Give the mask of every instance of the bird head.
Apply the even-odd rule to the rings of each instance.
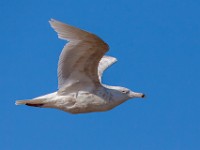
[[[144,98],[145,96],[145,94],[141,93],[134,92],[127,88],[118,86],[111,86],[113,87],[109,87],[113,96],[114,96],[114,99],[119,100],[123,100],[123,101],[133,98]]]

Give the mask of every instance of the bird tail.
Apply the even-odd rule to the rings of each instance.
[[[36,107],[40,107],[44,105],[45,104],[44,100],[45,102],[45,99],[35,99],[31,100],[18,100],[14,103],[17,105],[26,105]]]

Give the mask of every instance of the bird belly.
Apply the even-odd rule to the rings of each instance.
[[[67,111],[74,114],[82,113],[95,112],[97,112],[104,111],[112,109],[113,107],[110,102],[108,98],[98,95],[86,92],[80,92],[77,97],[76,100],[76,102],[70,110]]]
[[[52,101],[47,105],[45,105],[45,107],[52,108],[56,108],[73,114],[86,113],[93,112],[97,112],[106,111],[111,109],[115,107],[116,105],[115,103],[109,95],[102,94],[96,93],[95,94],[88,92],[79,91],[78,93],[73,93],[66,95],[62,95],[54,97]]]

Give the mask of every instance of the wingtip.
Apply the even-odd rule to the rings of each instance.
[[[113,61],[116,62],[118,61],[117,58],[113,57]]]
[[[49,22],[52,28],[55,28],[57,26],[61,26],[65,25],[66,26],[67,25],[68,26],[70,26],[66,24],[62,22],[52,18],[49,20]]]
[[[117,58],[113,57],[114,56],[109,56],[105,55],[104,57],[108,59],[109,59],[114,63],[118,61]]]
[[[49,21],[49,22],[51,25],[55,23],[59,24],[57,23],[63,23],[55,19],[51,18]]]
[[[55,19],[51,18],[48,22],[51,24],[52,23],[56,21]]]

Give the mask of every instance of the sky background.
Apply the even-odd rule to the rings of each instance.
[[[0,43],[1,47],[0,54],[0,64],[1,68],[0,81],[0,102],[0,150],[7,150],[123,150],[200,150],[200,100],[199,96],[200,82],[200,1],[196,0],[105,0],[98,1],[90,0],[79,1],[70,0],[0,0]],[[48,22],[51,17],[97,34],[110,45],[110,50],[107,54],[118,58],[118,62],[105,72],[103,80],[106,84],[123,86],[139,92],[143,92],[147,95],[146,99],[132,99],[108,112],[73,115],[54,109],[43,109],[24,106],[15,106],[15,100],[32,98],[52,92],[57,90],[57,65],[58,57],[66,41],[59,40]]]

